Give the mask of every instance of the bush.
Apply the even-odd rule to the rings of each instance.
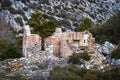
[[[0,39],[0,54],[2,50],[6,47],[7,43],[8,42],[4,39]]]
[[[106,21],[107,22],[101,25],[99,25],[94,28],[90,29],[90,31],[93,35],[95,38],[97,43],[102,43],[106,41],[112,42],[113,43],[118,44],[120,40],[120,36],[119,38],[120,34],[120,13],[118,13],[118,14],[113,16],[109,19]]]
[[[118,49],[113,50],[111,54],[111,57],[116,59],[120,59],[120,43],[118,47],[116,48]]]
[[[22,46],[22,41],[23,37],[22,36],[18,36],[17,38],[16,36],[17,44],[18,46]]]
[[[87,18],[84,18],[82,22],[80,23],[80,27],[79,27],[75,30],[79,32],[87,30],[91,28],[92,28],[92,22],[89,18],[85,17]]]
[[[90,57],[86,51],[82,53],[75,53],[71,56],[70,57],[68,61],[68,63],[77,64],[78,64],[85,63],[80,60],[82,59],[88,61],[90,60]]]
[[[15,14],[19,14],[24,15],[24,14],[23,10],[19,9],[17,10],[11,7],[9,9],[10,13]]]
[[[16,19],[15,17],[15,21],[21,25],[19,26],[23,26],[24,25],[21,17],[17,17]]]
[[[79,68],[74,65],[68,65],[64,67],[59,67],[53,68],[55,69],[50,72],[50,76],[48,80],[120,80],[120,75],[119,77],[120,73],[120,67],[111,67],[108,69],[103,70],[105,71],[99,70],[89,70],[91,69],[88,70],[84,68]]]
[[[18,51],[18,48],[15,44],[11,43],[10,43],[5,47],[7,48],[3,49],[2,54],[0,56],[1,60],[3,60],[13,58],[20,58],[21,57],[21,53],[19,49]]]
[[[42,14],[38,11],[34,13],[33,13],[30,20],[29,19],[28,23],[32,28],[33,26],[33,33],[39,34],[42,38],[44,38],[52,35],[55,30],[56,26],[56,24],[52,21],[48,21],[44,19],[43,20]]]
[[[3,8],[7,8],[11,6],[12,4],[10,0],[2,0],[1,3],[1,7]]]
[[[56,67],[53,72],[52,70],[49,78],[49,80],[82,80],[80,77],[72,72],[70,72],[70,71],[66,69],[68,67],[64,68],[58,67]]]

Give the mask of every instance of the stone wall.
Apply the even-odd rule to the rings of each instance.
[[[30,27],[29,26],[25,26],[24,28],[23,41],[23,55],[24,57],[28,57],[28,53],[27,48],[31,48],[29,47],[34,48],[35,48],[35,47],[39,50],[41,50],[41,37],[39,35],[35,34],[31,34],[30,29]],[[36,46],[37,46],[38,47],[36,47]]]
[[[62,57],[66,58],[70,56],[74,53],[81,53],[85,51],[89,52],[90,53],[94,52],[94,48],[95,40],[92,36],[92,35],[89,31],[79,32],[71,32],[73,31],[62,32],[61,28],[56,28],[56,29],[52,36],[50,36],[44,39],[44,49],[45,53],[53,55],[57,57]],[[41,37],[39,35],[35,34],[31,34],[29,26],[25,26],[24,30],[23,43],[23,56],[27,57],[29,56],[29,52],[31,52],[37,54],[37,53],[39,54],[41,50]]]
[[[47,48],[47,50],[53,50],[53,54],[56,56],[60,57],[64,57],[66,58],[74,53],[80,53],[86,51],[90,53],[94,52],[94,48],[95,40],[92,36],[92,35],[89,31],[79,32],[71,32],[73,31],[67,32],[61,32],[63,31],[59,28],[56,28],[56,29],[53,35],[49,37],[46,38],[44,42],[44,44],[48,44],[48,43],[53,45],[52,47],[54,48],[48,47]],[[46,48],[46,46],[49,46],[47,45],[45,45],[45,50]]]

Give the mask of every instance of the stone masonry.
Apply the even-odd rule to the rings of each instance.
[[[56,29],[52,36],[50,36],[44,39],[44,47],[45,53],[51,54],[57,57],[60,57],[67,58],[73,54],[74,53],[80,53],[86,51],[90,53],[93,53],[94,52],[94,48],[95,40],[92,36],[92,34],[88,31],[80,32],[76,32],[70,31],[62,32],[61,28],[56,28]],[[28,54],[28,49],[35,50],[39,52],[41,51],[41,37],[39,35],[35,34],[31,34],[29,26],[25,26],[24,30],[23,43],[23,56],[28,57],[29,53]],[[35,48],[37,49],[34,49]]]
[[[44,41],[45,50],[50,53],[51,52],[53,52],[54,55],[58,57],[62,57],[66,58],[70,56],[74,53],[80,53],[86,51],[90,53],[94,52],[94,48],[95,40],[92,36],[92,35],[89,31],[79,32],[71,32],[73,31],[62,32],[61,28],[56,28],[56,29],[52,36],[46,38]]]
[[[27,58],[28,56],[28,49],[30,49],[37,48],[34,50],[41,50],[41,37],[39,35],[35,34],[31,34],[30,27],[29,26],[25,26],[24,28],[23,39],[23,50],[22,50],[23,52],[23,56]]]

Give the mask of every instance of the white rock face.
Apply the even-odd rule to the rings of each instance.
[[[98,48],[98,52],[103,53],[105,55],[109,55],[114,48],[115,48],[113,44],[108,42],[107,40],[103,45]]]
[[[91,19],[95,24],[98,23],[102,23],[108,19],[113,15],[119,12],[120,10],[120,0],[36,0],[32,0],[24,2],[23,2],[20,0],[10,0],[12,3],[11,7],[15,9],[16,10],[22,10],[20,11],[24,14],[17,13],[13,14],[10,12],[9,13],[10,9],[11,8],[7,8],[1,11],[0,10],[0,14],[4,14],[2,15],[0,15],[0,17],[5,17],[5,18],[9,23],[9,20],[14,27],[14,28],[18,30],[22,29],[20,24],[15,22],[15,16],[13,15],[19,14],[16,16],[20,15],[24,18],[22,18],[23,25],[27,23],[27,20],[26,22],[25,18],[30,19],[30,14],[37,10],[41,10],[45,15],[43,16],[48,19],[56,20],[60,23],[59,26],[64,28],[65,29],[69,29],[73,30],[77,27],[78,27],[81,21],[84,17],[87,17]],[[9,10],[7,13],[4,11]],[[1,8],[2,9],[3,9],[2,5]]]

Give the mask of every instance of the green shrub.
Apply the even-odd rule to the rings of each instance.
[[[7,8],[11,6],[12,4],[10,0],[2,0],[1,3],[1,7],[3,8]]]
[[[112,51],[111,56],[111,57],[116,59],[120,59],[120,43],[119,45],[116,49]]]
[[[90,55],[88,55],[88,53],[86,51],[82,53],[75,53],[71,56],[69,58],[68,63],[77,64],[78,64],[85,63],[80,60],[82,59],[88,61],[90,60]]]
[[[95,38],[97,43],[102,43],[106,41],[106,40],[113,43],[118,44],[120,40],[120,36],[119,38],[120,34],[120,13],[117,14],[113,16],[104,23],[104,24],[96,26],[95,28],[91,28],[90,31],[93,35]]]
[[[89,18],[85,17],[87,18],[84,18],[82,22],[80,23],[80,27],[79,27],[75,30],[79,32],[87,30],[91,28],[92,28],[93,24],[92,26],[92,22]]]
[[[68,65],[64,67],[59,67],[53,68],[55,69],[51,71],[50,74],[49,79],[47,80],[120,80],[120,75],[119,77],[120,73],[120,67],[111,67],[107,69],[104,69],[104,71],[100,70],[91,70],[89,69],[88,71],[88,69],[76,67],[75,65]]]
[[[44,19],[43,20],[42,14],[38,11],[34,13],[33,13],[30,20],[29,19],[28,23],[32,28],[33,26],[33,33],[39,34],[42,38],[48,37],[48,36],[52,35],[55,30],[56,26],[56,24],[52,21],[48,21]]]
[[[21,17],[17,17],[16,19],[15,17],[15,21],[21,25],[19,26],[23,26],[23,22]]]
[[[17,42],[16,40],[17,44],[17,45],[22,46],[22,41],[23,37],[21,36],[20,36],[16,37]]]
[[[3,60],[13,58],[20,58],[21,57],[21,53],[19,49],[18,51],[18,46],[14,45],[16,44],[10,43],[5,47],[7,48],[3,49],[2,54],[0,56],[1,60]]]
[[[11,7],[8,9],[10,12],[10,13],[15,14],[19,14],[24,15],[24,14],[23,10],[19,9],[17,10]]]
[[[0,54],[1,52],[7,45],[7,41],[4,39],[0,39]]]

